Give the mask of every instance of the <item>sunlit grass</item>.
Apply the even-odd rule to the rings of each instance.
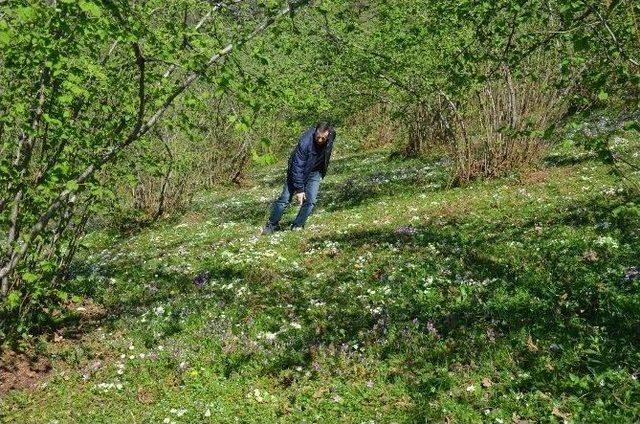
[[[278,166],[255,173],[252,187],[202,194],[182,219],[162,223],[115,243],[106,233],[91,234],[75,268],[74,286],[108,309],[108,317],[76,342],[48,345],[55,367],[54,376],[38,390],[12,393],[1,403],[5,422],[418,422],[628,422],[640,419],[638,328],[640,316],[638,261],[638,220],[632,197],[607,167],[588,158],[460,188],[447,188],[446,163],[438,159],[390,160],[386,151],[337,159],[322,186],[317,208],[304,232],[280,231],[266,238],[258,235],[271,203],[280,189],[283,170]]]

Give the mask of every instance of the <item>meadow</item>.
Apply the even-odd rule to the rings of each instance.
[[[304,231],[278,231],[270,236],[259,236],[271,203],[282,186],[283,163],[254,170],[244,188],[223,187],[199,195],[187,212],[125,236],[96,227],[84,241],[73,265],[68,291],[80,295],[68,303],[78,316],[60,327],[51,341],[37,343],[38,354],[50,358],[52,369],[33,387],[4,393],[0,405],[0,421],[20,423],[289,423],[434,423],[633,422],[640,420],[639,345],[640,300],[639,213],[636,196],[611,169],[586,151],[560,144],[537,169],[519,171],[502,178],[450,188],[447,159],[437,152],[415,159],[402,159],[383,149],[370,152],[338,152],[322,185],[318,204]],[[285,217],[293,218],[292,206]]]

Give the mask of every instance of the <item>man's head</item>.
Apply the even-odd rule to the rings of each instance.
[[[314,136],[314,140],[318,145],[322,146],[326,144],[330,136],[331,127],[329,123],[325,122],[321,122],[316,125]]]

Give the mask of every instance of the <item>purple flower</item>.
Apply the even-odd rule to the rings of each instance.
[[[417,230],[415,227],[408,225],[410,226],[404,226],[400,227],[395,230],[395,234],[398,235],[412,236],[416,234],[417,234]]]
[[[194,285],[199,288],[203,287],[209,280],[210,279],[210,275],[209,271],[204,271],[194,277],[193,280]]]
[[[626,269],[625,270],[622,279],[623,282],[630,282],[632,281],[640,278],[640,267],[637,267],[633,266]]]
[[[436,328],[434,324],[430,319],[426,324],[426,328],[428,332],[437,338],[441,338],[440,337]]]

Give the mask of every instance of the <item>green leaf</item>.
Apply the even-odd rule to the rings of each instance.
[[[628,130],[633,130],[640,131],[640,122],[636,121],[626,121],[624,125],[624,129],[630,131]]]
[[[71,180],[66,183],[66,188],[71,191],[77,191],[79,187],[79,185],[75,180]]]
[[[604,92],[606,91],[601,90],[598,95],[598,99],[602,101],[606,101],[609,97],[608,93]]]
[[[33,7],[21,7],[16,10],[17,15],[20,19],[24,21],[28,21],[33,17],[34,17],[36,12],[35,11]]]
[[[0,46],[4,46],[10,43],[11,38],[9,30],[5,22],[0,22]]]
[[[28,272],[27,272],[23,274],[22,277],[25,282],[31,283],[37,280],[38,278],[39,277],[35,274]]]
[[[99,7],[94,3],[89,1],[80,1],[79,4],[80,7],[83,11],[88,13],[95,17],[100,17],[101,15],[101,11]]]
[[[14,309],[19,306],[20,302],[20,294],[18,291],[14,290],[10,292],[9,293],[5,301],[5,304],[7,308],[11,310]]]

